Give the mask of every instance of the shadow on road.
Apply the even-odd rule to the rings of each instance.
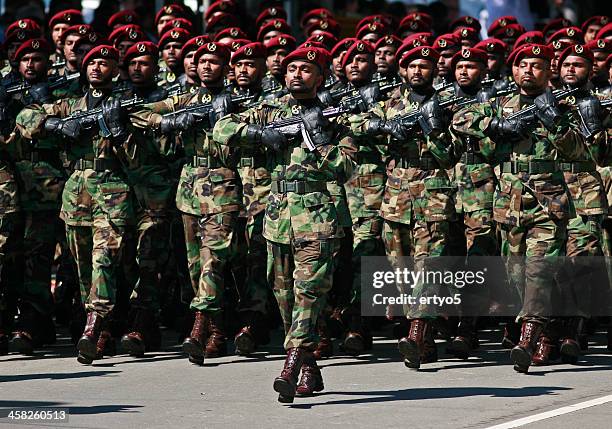
[[[122,371],[107,371],[103,370],[101,371],[90,371],[66,373],[38,373],[32,374],[10,375],[4,375],[0,376],[0,383],[5,383],[32,380],[38,380],[47,379],[52,380],[75,379],[110,375],[119,373]]]

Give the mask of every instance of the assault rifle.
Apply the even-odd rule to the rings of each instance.
[[[80,72],[75,72],[75,73],[59,76],[49,80],[48,85],[49,90],[54,90],[60,88],[74,80],[80,78]],[[31,88],[33,85],[27,82],[23,82],[6,87],[6,94],[15,94],[23,92]]]

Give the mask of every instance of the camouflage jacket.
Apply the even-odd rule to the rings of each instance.
[[[126,177],[121,168],[119,156],[122,149],[110,139],[102,137],[97,128],[85,132],[76,140],[61,139],[69,161],[87,162],[91,163],[94,159],[107,164],[108,168],[103,171],[97,171],[92,168],[75,169],[66,183],[62,195],[62,206],[60,216],[68,225],[79,226],[92,226],[96,217],[103,216],[114,225],[125,225],[133,222],[134,216],[131,193]],[[50,117],[64,118],[76,112],[89,110],[99,106],[108,96],[103,93],[101,97],[94,96],[90,90],[86,95],[80,98],[63,99],[50,104],[39,106],[32,106],[27,109],[27,126],[23,126],[23,138],[37,140],[47,137],[44,127],[45,120]]]
[[[268,169],[271,173],[273,187],[267,202],[264,224],[264,237],[269,241],[287,244],[298,241],[313,240],[321,240],[343,236],[343,232],[338,223],[338,216],[330,193],[326,186],[327,182],[351,176],[353,169],[353,157],[356,149],[346,127],[332,121],[329,126],[333,127],[333,144],[319,146],[312,152],[307,148],[301,136],[290,138],[288,147],[278,153],[267,151]],[[301,107],[293,97],[287,96],[277,103],[265,102],[259,106],[238,114],[229,115],[217,122],[214,131],[214,139],[220,143],[235,146],[249,146],[247,139],[247,128],[250,123],[264,125],[300,114]],[[305,193],[274,191],[274,184],[281,185],[294,182],[307,184],[318,190]]]
[[[529,138],[518,141],[499,140],[495,141],[486,135],[485,131],[494,117],[507,116],[520,110],[526,105],[521,105],[521,95],[515,95],[493,99],[488,103],[470,105],[456,115],[457,120],[453,125],[453,131],[467,137],[476,138],[481,155],[486,157],[503,160],[502,171],[494,196],[494,219],[498,222],[513,225],[522,225],[528,217],[524,218],[521,208],[522,196],[529,193],[533,195],[541,208],[552,218],[558,220],[567,219],[573,212],[567,187],[564,181],[562,172],[556,167],[558,160],[569,161],[577,159],[585,152],[584,140],[578,131],[578,123],[573,111],[564,100],[560,104],[564,113],[555,130],[549,131],[538,120]],[[505,166],[513,167],[509,164],[521,167],[519,171],[515,173],[505,170]],[[531,164],[537,171],[523,171]]]
[[[608,145],[606,153],[602,163],[596,167],[601,177],[607,199],[608,207],[607,217],[612,219],[612,142],[612,116],[611,111],[608,107],[604,121],[604,126],[606,129]],[[604,91],[596,94],[596,95],[601,101],[612,99],[612,91]]]
[[[242,190],[237,170],[238,156],[238,149],[212,140],[212,128],[207,124],[198,124],[193,128],[170,135],[160,136],[160,125],[162,116],[193,104],[210,103],[215,95],[203,86],[198,93],[172,97],[162,101],[145,105],[144,109],[131,115],[131,122],[136,128],[153,130],[160,138],[155,140],[160,144],[161,152],[168,155],[173,151],[183,150],[185,160],[179,181],[176,198],[177,209],[185,213],[200,216],[236,211],[240,211],[242,207]]]
[[[451,144],[448,131],[426,137],[417,125],[409,134],[409,138],[404,141],[396,141],[387,136],[382,144],[378,145],[387,164],[387,178],[381,210],[381,215],[385,220],[406,224],[412,223],[414,219],[429,221],[438,221],[449,220],[454,213],[453,188],[446,171],[456,163],[456,150]],[[369,120],[374,117],[390,119],[417,111],[422,103],[429,98],[424,98],[402,86],[381,106],[376,107],[366,114],[356,115],[350,118],[351,128],[355,137],[366,136],[369,125]],[[418,162],[419,166],[409,166],[407,163]],[[421,168],[426,162],[429,168]]]

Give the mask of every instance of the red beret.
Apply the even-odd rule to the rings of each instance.
[[[592,64],[594,60],[593,52],[584,45],[580,44],[576,44],[567,47],[561,54],[558,61],[559,68],[568,56],[578,56],[583,58],[587,60]]]
[[[427,46],[422,46],[420,47],[414,48],[404,53],[399,62],[400,67],[405,68],[413,61],[417,59],[421,59],[428,60],[436,64],[439,58],[439,54],[434,48]]]
[[[492,37],[507,38],[511,38],[516,40],[521,34],[525,33],[525,29],[522,25],[518,24],[510,24],[502,29],[495,35]]]
[[[588,48],[593,52],[596,51],[603,51],[607,53],[612,53],[612,42],[604,40],[605,39],[594,39],[587,43],[586,46]]]
[[[432,32],[420,32],[418,33],[414,33],[410,35],[403,39],[403,43],[417,39],[421,41],[423,46],[424,45],[431,46],[433,42],[435,39]]]
[[[50,55],[52,49],[48,42],[42,38],[37,38],[35,39],[31,39],[21,44],[15,53],[15,60],[19,61],[21,57],[28,53],[35,52],[40,52],[46,56]]]
[[[266,34],[273,31],[277,31],[283,33],[291,33],[291,29],[285,20],[281,19],[276,19],[267,23],[259,29],[257,36],[257,40],[261,41]]]
[[[374,51],[373,47],[368,43],[364,41],[359,40],[353,43],[348,49],[342,60],[341,64],[344,69],[347,64],[351,62],[354,56],[358,54],[366,54],[373,55]]]
[[[359,40],[356,38],[345,38],[336,43],[336,44],[332,49],[330,52],[331,57],[334,58],[341,54],[342,52],[346,52],[353,44],[355,42]]]
[[[596,39],[604,39],[609,36],[612,35],[612,23],[608,23],[610,24],[607,24],[599,30],[596,36]]]
[[[118,62],[119,60],[119,52],[113,47],[109,45],[98,45],[91,49],[85,56],[82,63],[81,70],[83,74],[86,69],[89,62],[95,59],[102,58],[109,59]]]
[[[282,68],[286,69],[289,64],[294,61],[306,61],[318,65],[322,71],[326,69],[330,60],[329,54],[326,50],[314,47],[310,47],[306,48],[299,48],[294,51],[290,53],[283,59],[282,64]]]
[[[50,20],[48,25],[51,30],[57,24],[62,23],[66,24],[73,25],[79,24],[83,22],[83,18],[82,14],[79,10],[73,9],[68,9],[59,12],[52,16]]]
[[[263,44],[259,42],[254,42],[245,45],[236,50],[231,57],[231,64],[234,65],[239,61],[245,59],[253,59],[257,58],[264,59],[266,56],[266,52],[265,48]]]
[[[160,50],[168,43],[173,42],[177,42],[183,44],[187,42],[191,37],[190,33],[186,30],[182,28],[175,28],[164,33],[159,40],[158,45]]]
[[[557,40],[547,45],[555,52],[562,51],[569,46],[573,45],[575,43],[564,40]]]
[[[235,39],[229,44],[229,48],[232,53],[237,51],[237,50],[243,46],[254,42],[250,41],[252,40],[244,39]]]
[[[41,28],[36,22],[31,19],[20,19],[22,20],[15,21],[9,25],[5,31],[5,37],[9,36],[13,33],[19,30],[24,30],[29,32],[41,34]]]
[[[326,48],[328,50],[332,49],[335,44],[337,43],[338,39],[332,34],[328,32],[321,32],[316,34],[311,35],[306,41],[312,41],[322,43]]]
[[[182,48],[179,56],[183,59],[187,53],[197,50],[201,46],[202,46],[206,43],[210,42],[210,38],[206,35],[200,35],[202,36],[197,36],[190,39],[184,44]]]
[[[275,49],[281,48],[285,49],[289,52],[296,48],[296,40],[293,36],[286,34],[282,34],[270,39],[265,43],[265,47],[268,52]]]
[[[610,68],[610,67],[612,64],[612,54],[611,54],[607,57],[606,62],[606,68]]]
[[[502,41],[498,39],[494,38],[488,38],[476,44],[474,48],[485,50],[487,53],[492,54],[504,55],[507,49],[507,45]]]
[[[194,61],[197,63],[202,55],[207,54],[211,54],[222,58],[225,63],[229,65],[230,57],[230,50],[227,45],[214,42],[210,42],[205,44],[198,48],[194,57]]]
[[[183,6],[175,4],[170,4],[172,5],[167,5],[162,7],[157,13],[155,17],[155,23],[156,25],[163,16],[186,17],[186,12]]]
[[[597,25],[602,27],[610,23],[610,18],[607,16],[592,16],[583,23],[581,27],[581,30],[585,33],[590,25]]]
[[[532,44],[528,43],[524,45],[523,45],[517,49],[510,52],[506,60],[506,64],[508,67],[512,67],[514,65],[514,61],[516,57],[516,56],[521,49],[533,46]]]
[[[174,28],[182,28],[186,30],[190,33],[194,32],[193,31],[193,24],[185,18],[175,18],[163,26],[161,30],[161,34],[163,34],[170,30]]]
[[[334,14],[327,9],[323,8],[317,8],[319,9],[314,9],[307,12],[303,15],[300,22],[302,28],[306,26],[306,22],[312,18],[316,18],[324,20],[330,18],[334,18]]]
[[[397,50],[395,54],[395,59],[398,63],[404,53],[412,49],[422,46],[430,46],[430,44],[424,42],[421,37],[418,36],[418,34],[424,34],[422,33],[417,33],[407,37]]]
[[[483,50],[477,48],[471,47],[465,47],[461,49],[461,50],[454,54],[451,60],[451,67],[454,69],[459,61],[469,61],[478,62],[482,64],[486,67],[488,63],[488,57],[487,53]]]
[[[141,41],[128,48],[124,57],[124,64],[128,64],[131,59],[137,57],[146,55],[151,56],[155,59],[155,62],[157,62],[158,54],[159,56],[157,45],[149,41]]]
[[[35,31],[18,30],[13,32],[7,37],[3,45],[5,48],[12,43],[22,43],[27,40],[38,37],[41,35]]]
[[[553,33],[564,28],[572,26],[572,22],[564,18],[557,18],[550,21],[543,27],[542,32],[546,37],[549,33]]]
[[[513,63],[519,62],[525,58],[539,58],[544,59],[550,61],[554,58],[554,54],[552,49],[545,45],[532,44],[530,45],[525,45],[516,50],[516,55],[515,55]]]
[[[391,46],[392,47],[399,48],[400,45],[401,47],[402,41],[397,36],[393,35],[386,35],[378,40],[374,46],[375,51],[379,49],[380,48]]]
[[[146,41],[147,37],[146,36],[139,25],[133,24],[129,24],[116,28],[108,37],[109,42],[114,45],[123,41],[132,41],[130,42]]]
[[[382,36],[388,34],[387,28],[384,24],[380,23],[372,23],[364,26],[359,29],[356,34],[356,38],[360,39],[369,34],[373,33]]]
[[[306,41],[297,47],[297,49],[312,48],[316,48],[322,51],[326,51],[329,56],[331,59],[331,55],[327,49],[327,47],[323,44],[319,42],[313,41]]]
[[[453,34],[455,34],[461,41],[465,40],[470,41],[476,43],[480,40],[479,31],[473,28],[469,27],[463,27],[455,30]]]
[[[448,34],[444,34],[436,38],[432,46],[435,49],[439,51],[450,49],[455,49],[460,50],[461,46],[459,37],[453,33]]]
[[[70,34],[75,34],[81,37],[85,37],[89,34],[94,32],[93,27],[87,24],[82,24],[78,25],[74,25],[66,29],[61,35],[61,40],[64,44],[66,39]]]
[[[123,10],[114,14],[108,19],[107,24],[108,28],[112,28],[116,25],[122,25],[135,24],[139,22],[139,17],[134,10]]]
[[[76,40],[72,49],[75,50],[82,45],[89,45],[106,44],[110,44],[110,42],[102,38],[100,34],[95,32],[89,32],[86,37],[82,37]]]
[[[568,27],[557,31],[550,36],[547,40],[548,45],[554,41],[561,39],[570,39],[576,42],[580,42],[583,41],[583,33],[579,28],[575,27]]]
[[[204,16],[205,22],[215,13],[219,12],[232,14],[236,13],[236,3],[231,0],[219,0],[212,3],[208,8]]]
[[[324,20],[318,20],[308,25],[305,30],[304,33],[308,36],[312,35],[313,32],[318,30],[323,31],[329,32],[337,36],[340,32],[341,28],[337,21],[331,18]]]
[[[481,25],[477,18],[470,16],[463,16],[454,20],[449,26],[449,30],[452,31],[458,28],[464,28],[462,27],[472,28],[479,32],[481,29]]]
[[[358,22],[355,27],[355,32],[356,32],[362,27],[365,25],[375,23],[382,23],[387,26],[387,21],[385,18],[382,14],[378,14],[376,15],[370,15],[365,17]]]
[[[518,23],[516,17],[512,16],[503,16],[496,19],[488,28],[487,33],[490,37],[497,37],[498,34],[503,33],[503,29],[509,25]]]
[[[206,31],[209,33],[214,33],[222,28],[235,27],[239,25],[238,19],[236,15],[232,15],[225,13],[221,13],[211,17],[206,24]]]
[[[223,38],[229,37],[235,39],[246,39],[247,37],[246,33],[245,33],[238,27],[231,27],[220,31],[215,35],[214,40],[217,41]]]
[[[267,20],[279,19],[287,19],[287,13],[283,8],[279,7],[270,7],[265,9],[260,13],[256,19],[255,23],[258,28],[262,23]]]
[[[529,43],[536,44],[544,44],[545,42],[543,33],[539,31],[530,31],[523,34],[517,38],[514,44],[513,49],[515,49],[519,46],[523,44]]]
[[[414,12],[408,15],[401,20],[396,33],[400,35],[406,32],[426,32],[431,30],[432,20],[431,16],[425,13]]]

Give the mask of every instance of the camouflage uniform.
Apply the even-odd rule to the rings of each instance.
[[[335,130],[334,137],[340,143],[321,146],[311,153],[299,137],[290,139],[289,147],[278,153],[268,153],[267,161],[272,181],[271,191],[266,208],[263,234],[267,241],[268,262],[267,266],[268,278],[278,302],[286,333],[284,345],[286,349],[300,347],[313,351],[318,341],[316,333],[317,318],[325,304],[325,297],[332,285],[333,259],[338,249],[338,239],[342,237],[342,230],[338,224],[338,217],[326,182],[351,175],[353,165],[346,154],[354,150],[351,139],[344,137],[344,130]],[[276,103],[268,102],[238,115],[230,115],[220,120],[215,127],[214,139],[222,144],[247,145],[247,124],[263,125],[299,114],[301,108],[293,97],[287,95]]]
[[[60,216],[65,222],[68,242],[70,249],[76,260],[82,297],[89,312],[94,311],[104,318],[113,310],[117,289],[116,280],[118,267],[124,243],[123,238],[126,228],[134,219],[132,200],[132,193],[117,157],[121,149],[115,147],[111,141],[94,132],[85,132],[78,140],[64,141],[68,159],[73,162],[74,170],[64,187]],[[28,121],[26,138],[37,139],[44,136],[44,122],[49,117],[64,118],[78,111],[84,111],[97,107],[108,96],[98,96],[90,91],[84,97],[60,100],[52,104],[45,104],[41,108],[27,109]]]
[[[213,314],[222,312],[224,283],[224,271],[227,265],[231,266],[234,260],[240,257],[237,253],[237,242],[240,231],[237,231],[238,213],[242,207],[240,183],[236,170],[237,150],[212,140],[212,129],[205,127],[196,127],[180,132],[179,141],[188,160],[182,170],[176,197],[177,208],[182,212],[189,270],[195,296],[191,303],[191,309]],[[162,115],[169,113],[190,105],[211,101],[213,97],[224,94],[213,94],[203,86],[197,94],[174,97],[158,102],[145,105],[145,110],[132,115],[132,122],[137,128],[159,130]]]

